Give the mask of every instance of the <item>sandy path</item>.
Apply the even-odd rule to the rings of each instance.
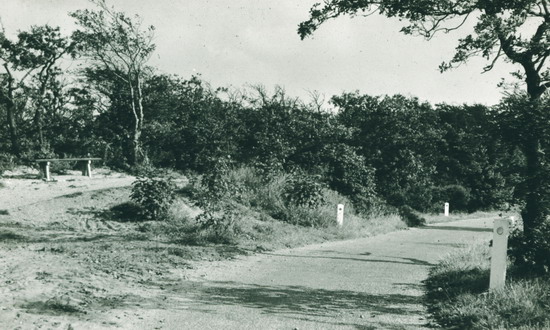
[[[422,303],[423,288],[421,283],[427,276],[429,269],[439,258],[457,248],[478,240],[490,240],[492,219],[474,219],[430,226],[423,229],[415,229],[383,235],[377,237],[316,245],[204,265],[190,274],[190,280],[166,287],[165,292],[171,301],[168,309],[153,308],[140,311],[140,318],[121,318],[117,315],[118,326],[131,329],[315,329],[421,329],[427,327],[427,313]]]
[[[0,210],[7,209],[16,208],[49,200],[61,196],[77,192],[82,193],[88,191],[128,186],[135,180],[135,177],[119,173],[112,173],[107,170],[101,169],[96,169],[92,178],[84,177],[77,171],[70,171],[68,175],[52,175],[56,181],[48,182],[35,178],[29,178],[21,179],[17,177],[20,175],[13,175],[14,178],[5,178],[1,180],[4,188],[0,189]],[[34,176],[38,177],[38,172],[30,174],[28,173],[20,176],[32,177]]]

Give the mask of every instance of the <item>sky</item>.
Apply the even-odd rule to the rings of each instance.
[[[306,99],[315,91],[329,99],[333,95],[356,91],[368,95],[399,94],[416,97],[435,104],[442,102],[453,104],[472,103],[495,104],[501,99],[503,90],[497,87],[502,78],[513,81],[509,73],[517,68],[501,62],[491,72],[481,74],[485,62],[481,59],[475,59],[457,69],[441,74],[438,69],[439,64],[451,58],[458,39],[469,31],[464,30],[446,35],[438,35],[430,41],[398,33],[403,22],[378,16],[349,18],[341,17],[326,23],[311,37],[301,41],[296,32],[299,23],[307,19],[309,9],[317,0],[106,0],[118,11],[140,15],[146,24],[155,26],[156,51],[150,62],[161,73],[176,74],[186,79],[199,74],[214,87],[243,87],[260,84],[272,91],[275,85],[283,86],[288,94]],[[95,6],[86,0],[0,0],[0,17],[7,34],[14,36],[18,30],[26,30],[32,25],[48,24],[60,27],[67,36],[76,27],[68,12]]]

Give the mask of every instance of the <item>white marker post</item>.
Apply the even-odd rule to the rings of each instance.
[[[88,160],[86,166],[86,175],[90,178],[92,177],[91,164],[91,160]]]
[[[449,204],[447,201],[444,205],[444,216],[447,217],[449,216]]]
[[[342,226],[343,225],[344,217],[344,204],[338,204],[337,209],[337,222],[338,226]]]
[[[491,291],[500,288],[504,287],[506,278],[508,237],[510,230],[510,226],[513,220],[514,219],[497,219],[494,221],[493,238],[491,256],[491,260],[490,283],[489,287]]]
[[[51,181],[50,170],[50,163],[49,161],[45,163],[44,169],[45,173],[45,177],[46,181]]]

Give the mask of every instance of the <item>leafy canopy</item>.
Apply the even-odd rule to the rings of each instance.
[[[472,33],[459,40],[455,54],[450,61],[440,64],[440,70],[444,71],[458,66],[474,56],[481,56],[489,61],[484,71],[491,70],[499,58],[521,65],[523,70],[514,74],[527,82],[528,92],[531,98],[538,98],[550,85],[550,76],[547,63],[547,59],[550,54],[549,25],[550,21],[550,10],[546,0],[326,0],[323,5],[317,3],[310,11],[310,18],[299,25],[298,33],[302,39],[310,35],[328,20],[342,15],[365,16],[377,13],[389,17],[395,17],[408,22],[401,30],[404,34],[419,35],[429,39],[439,32],[447,33],[462,27],[469,21],[475,21]]]
[[[78,10],[70,14],[81,28],[73,33],[73,38],[77,41],[81,51],[103,68],[114,73],[124,81],[128,81],[128,76],[141,75],[147,62],[155,49],[153,41],[155,28],[151,26],[144,27],[141,18],[136,15],[132,18],[121,12],[117,12],[107,6],[105,0],[91,0],[101,9],[96,11],[90,10]]]

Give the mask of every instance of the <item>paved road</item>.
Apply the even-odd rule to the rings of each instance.
[[[419,329],[427,327],[427,313],[422,304],[423,287],[421,282],[427,277],[430,266],[443,256],[457,248],[481,240],[490,240],[492,219],[472,219],[397,232],[370,238],[323,244],[241,258],[237,260],[215,263],[197,270],[190,281],[165,289],[174,293],[181,292],[180,300],[171,302],[172,310],[149,310],[138,320],[125,320],[121,323],[130,328],[189,329]]]

